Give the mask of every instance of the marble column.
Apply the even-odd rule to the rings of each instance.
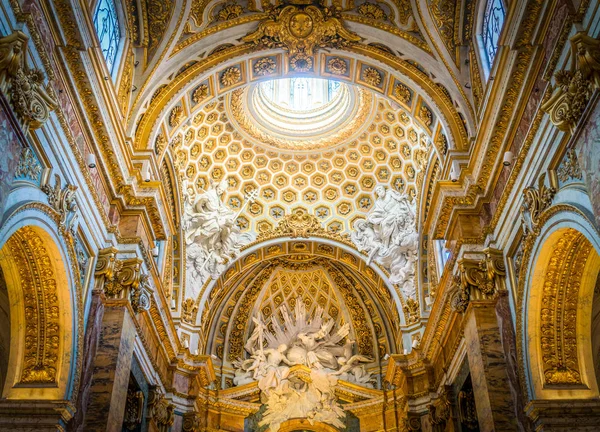
[[[509,384],[509,379],[507,373],[507,364],[504,353],[495,308],[495,300],[471,300],[464,316],[464,335],[467,347],[467,354],[480,429],[482,432],[519,430],[515,414],[515,409]]]
[[[495,308],[496,316],[498,321],[504,355],[506,361],[507,381],[514,403],[514,414],[518,424],[518,430],[521,432],[529,432],[531,429],[531,425],[525,414],[525,400],[518,375],[518,361],[516,349],[516,337],[509,303],[508,292],[506,289],[499,291]]]
[[[93,361],[93,376],[89,392],[89,402],[84,414],[83,431],[121,432],[124,415],[136,330],[127,300],[105,300],[103,316],[97,348]]]
[[[90,392],[94,374],[94,361],[101,333],[102,323],[104,315],[104,305],[105,297],[102,290],[97,289],[92,291],[92,297],[85,335],[82,365],[82,369],[79,392],[77,400],[75,413],[68,426],[68,431],[79,432],[83,432],[83,423],[86,410],[90,397]]]

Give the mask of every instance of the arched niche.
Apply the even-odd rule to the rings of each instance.
[[[539,400],[560,399],[585,399],[599,397],[595,363],[599,359],[594,355],[592,321],[595,290],[600,272],[600,241],[598,234],[580,214],[565,212],[549,219],[533,249],[531,265],[525,283],[523,318],[526,324],[523,337],[528,384],[531,398]]]
[[[45,229],[38,225],[25,225],[17,228],[1,243],[0,254],[0,265],[4,277],[9,304],[10,328],[10,347],[5,379],[3,385],[2,398],[12,399],[59,400],[68,399],[71,379],[71,364],[74,357],[73,346],[74,325],[73,312],[70,289],[71,283],[64,256],[54,237]]]
[[[202,307],[196,317],[196,325],[199,330],[199,352],[214,356],[216,362],[223,365],[225,370],[229,370],[232,361],[243,356],[243,343],[252,333],[252,315],[264,307],[263,300],[270,298],[268,292],[276,296],[279,291],[273,293],[271,284],[280,272],[294,272],[301,277],[304,272],[320,272],[337,297],[340,312],[346,315],[351,327],[351,334],[355,335],[359,352],[379,360],[387,353],[401,352],[403,344],[401,331],[395,336],[394,331],[401,323],[401,309],[396,308],[395,298],[397,294],[389,289],[376,270],[366,265],[365,261],[340,244],[315,238],[282,240],[278,238],[257,244],[247,249],[226,272],[199,296]],[[365,320],[365,316],[370,316],[371,320]],[[276,309],[272,304],[271,311]],[[287,308],[293,310],[293,305]]]

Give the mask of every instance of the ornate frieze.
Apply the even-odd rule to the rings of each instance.
[[[490,298],[496,293],[499,288],[499,279],[505,277],[506,273],[502,251],[492,248],[488,248],[483,251],[485,255],[483,259],[462,259],[457,262],[459,273],[454,275],[453,282],[455,292],[451,301],[452,307],[456,312],[464,313],[466,310],[470,301],[477,298],[483,299]]]
[[[57,107],[57,102],[51,90],[47,89],[44,84],[44,74],[41,70],[29,68],[26,63],[26,57],[28,37],[21,30],[0,39],[0,89],[8,98],[16,114],[21,121],[25,129],[37,129],[48,119],[50,112]]]
[[[600,88],[600,41],[589,36],[582,31],[571,37],[571,50],[574,59],[569,69],[559,71],[555,74],[556,90],[550,99],[542,105],[542,109],[550,115],[550,119],[558,129],[567,132],[573,132],[577,126],[594,91]]]

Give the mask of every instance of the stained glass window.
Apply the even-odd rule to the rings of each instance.
[[[100,42],[100,46],[110,73],[112,73],[115,66],[118,52],[119,43],[121,38],[117,12],[115,7],[114,0],[99,0],[94,15],[94,25]]]
[[[489,0],[485,11],[483,23],[482,34],[483,46],[490,70],[497,52],[500,34],[504,23],[505,13],[505,9],[502,0]]]

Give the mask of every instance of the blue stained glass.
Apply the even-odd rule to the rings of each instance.
[[[340,82],[331,80],[329,81],[328,82],[328,94],[329,100],[333,99],[336,93],[339,91],[340,87]]]
[[[119,44],[121,38],[119,24],[115,6],[114,0],[99,0],[94,16],[94,25],[100,42],[100,46],[110,73],[112,74],[115,67]]]
[[[505,9],[502,0],[489,0],[485,11],[482,32],[483,45],[490,69],[492,65],[497,52],[500,34],[504,23],[505,15]]]

